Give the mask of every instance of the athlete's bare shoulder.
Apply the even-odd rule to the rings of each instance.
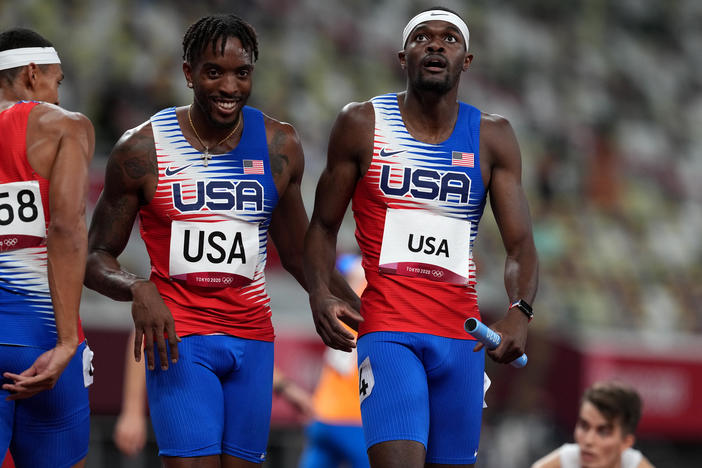
[[[55,135],[60,137],[67,132],[93,132],[93,128],[92,124],[88,118],[80,112],[70,111],[59,106],[50,103],[42,102],[34,107],[29,115],[28,124],[28,130],[36,132],[43,135]]]
[[[340,112],[337,121],[352,130],[359,131],[366,131],[373,129],[375,121],[373,105],[371,101],[365,101],[361,102],[351,102],[345,105]]]
[[[481,137],[493,138],[498,137],[505,132],[511,132],[511,125],[508,119],[498,114],[494,114],[482,112],[481,115]]]
[[[560,449],[556,449],[547,455],[538,460],[531,465],[531,468],[561,468],[560,455]]]
[[[64,158],[83,158],[70,164],[88,164],[92,157],[94,149],[94,130],[91,121],[81,113],[69,111],[57,105],[46,103],[40,103],[32,108],[28,116],[26,142],[27,140],[27,159],[32,168],[40,175],[48,179],[58,155]],[[65,151],[60,151],[66,148],[74,148],[77,150]]]
[[[372,160],[375,123],[375,113],[372,101],[352,102],[344,106],[337,117],[331,132],[328,151],[328,163],[341,162],[341,161],[352,162],[356,165],[360,175],[365,174]]]
[[[480,145],[481,165],[488,169],[497,166],[520,166],[521,156],[514,131],[509,121],[503,116],[496,114],[482,113],[481,117],[480,134]]]
[[[269,158],[273,175],[276,180],[299,176],[300,178],[304,167],[304,155],[299,135],[291,123],[283,122],[264,114],[264,122],[268,147]]]
[[[153,194],[158,180],[158,170],[151,121],[146,121],[138,126],[128,130],[124,133],[115,145],[109,157],[105,176],[115,181],[120,181],[120,186],[126,191],[140,191],[143,203],[148,202]]]

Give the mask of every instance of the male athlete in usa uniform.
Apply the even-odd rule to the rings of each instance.
[[[111,154],[106,171],[105,186],[90,226],[87,286],[115,299],[133,301],[132,310],[136,331],[135,358],[139,359],[143,340],[147,362],[146,381],[150,412],[160,453],[166,467],[233,467],[256,466],[264,461],[269,429],[272,393],[274,335],[264,276],[268,233],[276,244],[283,264],[303,286],[302,251],[308,221],[299,192],[304,163],[302,149],[294,128],[245,105],[251,90],[254,64],[259,52],[254,28],[235,15],[207,16],[192,24],[184,36],[183,70],[188,86],[194,90],[194,102],[189,106],[165,109],[122,137]],[[122,270],[116,258],[123,251],[137,213],[152,267],[149,281]],[[336,292],[353,302],[359,299],[337,273]],[[154,341],[158,350],[159,367],[155,365]],[[360,318],[354,310],[348,319]]]
[[[92,383],[91,352],[85,341],[79,318],[79,309],[87,248],[87,234],[85,218],[85,197],[88,185],[88,168],[94,149],[93,126],[85,116],[59,108],[58,89],[63,76],[59,58],[51,43],[34,31],[17,28],[0,33],[0,370],[3,378],[0,393],[0,464],[8,448],[18,468],[66,467],[83,466],[88,448],[90,417],[87,387]]]
[[[506,248],[505,283],[510,307],[503,318],[491,326],[502,335],[502,345],[487,353],[500,364],[510,362],[525,351],[528,313],[537,288],[537,261],[527,203],[521,184],[521,158],[517,142],[509,123],[500,116],[488,114],[456,100],[460,76],[470,65],[473,55],[468,53],[468,29],[464,21],[451,11],[434,7],[410,19],[403,33],[400,65],[407,74],[407,90],[347,105],[338,116],[330,137],[327,166],[318,184],[313,216],[306,239],[305,266],[315,322],[328,325],[350,308],[328,288],[337,232],[347,206],[351,201],[368,284],[363,293],[358,344],[359,388],[366,445],[372,467],[472,466],[477,458],[484,390],[484,349],[462,331],[466,317],[480,317],[475,287],[476,275],[472,247],[488,195]],[[328,327],[320,333],[328,344],[351,339],[347,334]]]

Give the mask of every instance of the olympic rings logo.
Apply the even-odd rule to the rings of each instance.
[[[6,247],[10,247],[14,246],[18,243],[18,239],[16,238],[9,238],[4,240],[3,239],[2,244]]]
[[[225,284],[231,284],[233,282],[233,278],[229,276],[222,278],[222,282]]]
[[[433,276],[437,278],[440,278],[444,276],[444,272],[440,270],[433,270],[432,273]]]

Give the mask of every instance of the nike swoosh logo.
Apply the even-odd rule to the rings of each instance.
[[[193,163],[177,168],[173,169],[172,170],[170,166],[165,169],[165,176],[168,177],[175,175],[193,165],[191,164]]]
[[[386,148],[382,148],[379,153],[380,157],[387,157],[395,155],[400,153],[405,152],[405,150],[393,151],[389,151],[391,152],[386,151]]]

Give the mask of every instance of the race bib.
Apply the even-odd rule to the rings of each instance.
[[[171,235],[169,265],[169,274],[174,279],[186,282],[188,285],[217,288],[239,286],[250,283],[254,277],[259,251],[259,224],[236,220],[213,222],[189,222],[173,221],[171,227]]]
[[[82,362],[83,372],[84,386],[86,387],[90,386],[93,382],[94,368],[92,362],[94,355],[93,351],[89,347],[86,342],[86,346],[82,354]]]
[[[421,210],[387,209],[379,263],[379,268],[382,273],[422,278],[437,281],[458,284],[466,284],[469,278],[470,258],[470,221],[457,219],[429,213]]]
[[[46,234],[46,229],[43,206],[38,181],[22,181],[0,185],[0,251],[4,251],[37,246],[43,244]]]
[[[374,377],[369,357],[366,357],[363,362],[359,366],[359,398],[361,404],[371,394],[375,385]]]

